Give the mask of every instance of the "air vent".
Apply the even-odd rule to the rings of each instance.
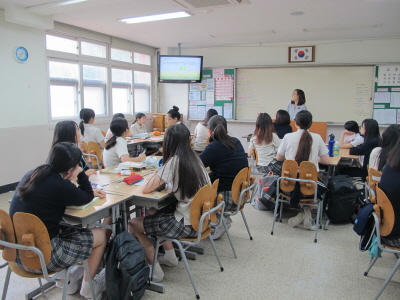
[[[225,7],[241,5],[250,4],[250,0],[171,0],[174,2],[182,6],[187,9],[211,9],[221,7]]]

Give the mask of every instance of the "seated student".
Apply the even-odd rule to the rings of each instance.
[[[18,186],[10,205],[10,217],[19,212],[30,213],[41,219],[48,231],[51,241],[52,252],[50,261],[47,266],[48,272],[59,271],[82,260],[88,259],[91,278],[94,278],[94,288],[97,300],[101,298],[101,294],[105,287],[104,271],[95,276],[101,262],[106,244],[106,234],[104,228],[94,228],[90,229],[70,227],[59,225],[67,205],[83,205],[89,203],[94,197],[92,188],[87,176],[79,166],[83,154],[75,144],[62,142],[55,145],[50,152],[47,163],[40,166],[24,175]],[[77,282],[83,273],[72,269],[67,294],[74,294],[78,288]],[[94,300],[90,292],[87,275],[84,274],[80,294],[88,299]],[[17,266],[29,272],[42,274],[42,270],[31,270],[24,266],[18,254],[15,262]],[[77,177],[77,186],[70,181]]]
[[[389,153],[387,157],[387,163],[383,170],[381,180],[379,186],[389,199],[393,207],[394,211],[394,216],[395,222],[392,231],[389,235],[385,237],[381,237],[382,241],[386,244],[393,247],[400,248],[400,197],[399,199],[400,191],[400,184],[399,186],[400,178],[400,138],[396,144],[393,148]]]
[[[81,132],[82,138],[81,140],[87,143],[91,141],[95,142],[99,145],[101,149],[104,149],[105,145],[105,138],[99,128],[93,126],[94,121],[95,117],[95,113],[92,109],[84,108],[80,111],[80,117],[81,121],[79,125],[80,130]]]
[[[276,154],[277,149],[281,143],[281,141],[277,135],[273,131],[272,119],[268,113],[260,113],[257,118],[256,123],[256,127],[253,136],[250,140],[248,151],[248,156],[250,157],[254,154],[254,149],[258,152],[258,159],[257,170],[262,173],[268,173],[272,171],[275,175],[280,175],[282,168],[282,162],[278,161],[274,158]]]
[[[236,210],[237,206],[232,200],[231,193],[232,184],[237,174],[244,168],[248,167],[248,163],[247,156],[241,143],[237,138],[229,136],[227,130],[227,124],[226,120],[223,116],[217,115],[211,118],[208,123],[208,130],[210,134],[210,143],[199,156],[205,167],[209,167],[212,172],[210,173],[211,181],[214,182],[217,178],[219,181],[218,192],[224,192],[225,211]],[[217,226],[213,235],[212,234],[213,239],[219,239],[225,232],[222,222],[220,222],[219,226]],[[228,226],[230,226],[231,221],[228,217]]]
[[[397,142],[400,138],[400,124],[392,124],[383,132],[382,137],[382,147],[377,147],[372,150],[370,156],[369,164],[369,168],[373,168],[381,172],[386,164],[388,153],[394,148]]]
[[[164,275],[159,263],[171,266],[176,266],[178,262],[171,242],[168,242],[163,245],[166,250],[164,256],[159,257],[157,262],[153,262],[154,248],[152,241],[147,236],[164,236],[172,238],[183,238],[196,237],[197,233],[191,225],[190,218],[190,212],[191,202],[199,189],[208,184],[210,184],[210,180],[204,167],[199,159],[190,147],[190,143],[186,131],[183,126],[177,125],[172,125],[167,130],[164,138],[163,167],[152,175],[141,187],[143,193],[150,193],[163,184],[166,184],[167,188],[173,191],[177,201],[173,204],[145,217],[135,218],[129,221],[129,230],[132,235],[136,237],[139,241],[146,249],[146,259],[149,265],[154,267],[153,281],[159,282],[163,279]]]
[[[136,135],[140,134],[147,133],[145,125],[146,117],[147,116],[143,113],[137,113],[135,117],[135,120],[132,124],[130,128],[132,135]]]
[[[358,123],[355,121],[347,121],[344,125],[345,130],[342,133],[339,142],[340,148],[345,149],[349,149],[357,146],[363,143],[364,141],[364,137],[360,134],[359,129]]]
[[[186,125],[185,125],[180,121],[181,115],[179,112],[179,108],[177,106],[173,106],[173,108],[168,111],[167,114],[166,118],[169,125],[180,124],[186,128],[187,130],[188,135],[190,136],[190,131],[187,127]]]
[[[57,123],[55,127],[54,132],[53,139],[51,147],[52,148],[57,144],[62,142],[66,142],[75,144],[79,145],[80,141],[80,135],[78,125],[73,121],[65,120],[67,121],[62,121]],[[90,176],[96,174],[97,170],[93,169],[89,169],[88,165],[87,165],[85,157],[82,155],[79,165],[83,170],[87,176]],[[104,191],[97,189],[93,189],[94,195],[96,197],[104,198],[106,194]]]
[[[285,135],[285,134],[293,132],[292,128],[290,125],[290,118],[289,113],[285,110],[278,110],[276,114],[276,118],[274,124],[273,122],[274,128],[274,129],[279,138],[282,139]]]
[[[193,139],[194,144],[193,149],[196,153],[201,153],[204,149],[206,146],[206,142],[209,137],[210,136],[207,128],[209,119],[215,115],[218,115],[218,112],[214,109],[209,109],[206,114],[206,116],[203,121],[198,123],[195,129]]]
[[[361,177],[364,182],[368,175],[368,171],[367,167],[369,163],[370,155],[373,149],[381,145],[381,139],[379,131],[379,126],[377,121],[373,119],[366,119],[363,120],[360,132],[363,137],[364,135],[364,143],[350,149],[349,154],[352,155],[359,155],[362,168],[356,167],[350,167],[342,168],[338,170],[340,174],[347,175],[351,177]]]
[[[122,118],[117,118],[110,123],[110,129],[113,135],[107,142],[103,154],[104,163],[106,167],[110,167],[118,165],[119,163],[128,161],[135,162],[140,162],[146,160],[146,154],[141,154],[137,157],[133,158],[129,156],[126,139],[125,138],[130,135],[130,132],[127,120]]]
[[[116,113],[115,115],[114,113],[112,120],[113,120],[120,117],[121,118],[125,118],[125,115],[121,113]],[[106,135],[106,139],[108,139],[112,137],[112,133],[110,129],[110,127],[107,131]]]
[[[308,111],[302,111],[298,112],[295,118],[295,125],[298,130],[296,132],[290,133],[285,135],[280,146],[276,157],[278,161],[291,160],[297,161],[299,165],[303,161],[310,161],[314,163],[318,169],[318,162],[328,165],[330,163],[330,159],[326,145],[319,134],[313,133],[308,131],[312,124],[312,114]],[[304,221],[303,225],[305,229],[312,229],[312,225],[313,221],[311,217],[311,213],[308,206],[303,206],[303,212],[299,213],[296,217],[290,218],[288,222],[289,226],[295,227]]]

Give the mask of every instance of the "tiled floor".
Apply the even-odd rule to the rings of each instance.
[[[361,299],[373,299],[395,262],[394,256],[384,253],[371,270],[368,277],[362,276],[369,263],[368,252],[358,252],[358,237],[353,231],[351,225],[330,225],[328,231],[320,231],[317,245],[313,242],[315,233],[299,228],[290,228],[287,224],[287,218],[296,212],[287,211],[282,224],[277,223],[273,237],[270,233],[273,213],[255,210],[251,205],[246,205],[245,212],[254,240],[250,241],[240,215],[234,216],[231,231],[238,256],[235,260],[226,235],[216,242],[225,271],[221,272],[208,240],[201,242],[207,253],[200,255],[197,261],[189,261],[201,299]],[[166,292],[163,294],[147,291],[142,299],[146,300],[159,299],[173,299],[180,300],[195,299],[195,295],[183,264],[181,261],[177,267],[164,267]],[[23,300],[25,292],[37,286],[37,281],[24,279],[12,274],[7,300]],[[397,272],[379,299],[400,299],[400,272]],[[61,290],[55,288],[39,299],[61,299]],[[0,194],[0,208],[8,210],[8,200],[12,197],[12,193]],[[4,268],[0,273],[0,285],[2,290],[5,274]],[[67,298],[69,299],[83,299],[78,293]]]

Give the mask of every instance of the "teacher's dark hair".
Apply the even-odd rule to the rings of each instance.
[[[178,118],[177,119],[179,122],[180,120],[180,118],[181,114],[179,112],[179,108],[177,106],[173,106],[173,108],[168,111],[167,114],[169,114],[171,118],[172,119]]]
[[[254,130],[254,135],[256,138],[256,143],[257,145],[261,145],[262,143],[266,144],[270,144],[272,142],[273,136],[272,134],[274,129],[273,127],[272,120],[269,114],[267,113],[260,113],[257,118],[256,123],[255,132]]]
[[[58,122],[55,127],[54,132],[53,139],[51,147],[52,148],[57,144],[63,142],[73,143],[75,144],[77,143],[77,139],[76,132],[77,134],[78,125],[73,121],[66,120],[64,121]]]
[[[400,139],[400,124],[392,124],[383,132],[382,137],[382,148],[379,154],[378,155],[378,162],[379,160],[378,169],[380,171],[382,171],[387,162],[387,159],[391,150],[395,148],[398,152],[400,148],[396,148],[396,144]]]
[[[296,162],[299,164],[303,161],[308,161],[311,152],[312,144],[313,140],[312,137],[308,131],[312,124],[312,114],[308,111],[306,111],[302,110],[296,114],[295,121],[298,126],[302,129],[304,130],[299,141],[298,148],[295,157]]]
[[[106,142],[105,149],[108,150],[112,148],[116,145],[116,141],[117,137],[121,137],[125,131],[129,128],[128,122],[126,119],[122,118],[117,118],[111,122],[110,126],[110,130],[113,134],[113,136]]]
[[[62,173],[66,172],[72,168],[78,166],[82,156],[81,150],[73,143],[62,142],[55,145],[51,150],[47,159],[47,163],[39,166],[26,176],[23,182],[18,186],[17,191],[21,200],[26,201],[30,194],[32,194],[43,181],[53,172],[58,173]]]
[[[208,126],[208,122],[213,116],[218,115],[218,112],[214,109],[209,109],[206,114],[206,116],[202,122],[203,125],[207,127]]]
[[[299,97],[298,104],[297,102],[298,106],[305,104],[306,102],[305,94],[303,90],[299,89],[298,89],[293,90],[298,92],[297,93]],[[292,104],[295,104],[293,103],[295,102],[291,101]]]
[[[177,188],[172,192],[176,192],[179,190],[183,198],[191,198],[196,194],[199,189],[208,184],[208,176],[204,171],[204,167],[200,159],[191,148],[187,133],[187,129],[183,126],[179,124],[168,126],[163,142],[163,159],[164,165],[173,158],[175,158],[173,163],[176,164],[170,168],[172,173],[170,178],[179,178]]]
[[[279,125],[290,125],[290,117],[289,113],[285,110],[278,110],[276,114],[276,116],[275,123]]]
[[[209,120],[208,127],[212,132],[212,133],[209,139],[210,143],[213,141],[217,141],[221,142],[224,146],[232,150],[236,151],[236,144],[228,134],[227,131],[227,122],[226,120],[223,116],[217,115],[215,116],[214,116]]]

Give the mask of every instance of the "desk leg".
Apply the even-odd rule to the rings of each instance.
[[[165,291],[165,286],[163,284],[152,282],[154,281],[150,281],[147,285],[146,289],[157,292],[162,293],[166,292]]]

